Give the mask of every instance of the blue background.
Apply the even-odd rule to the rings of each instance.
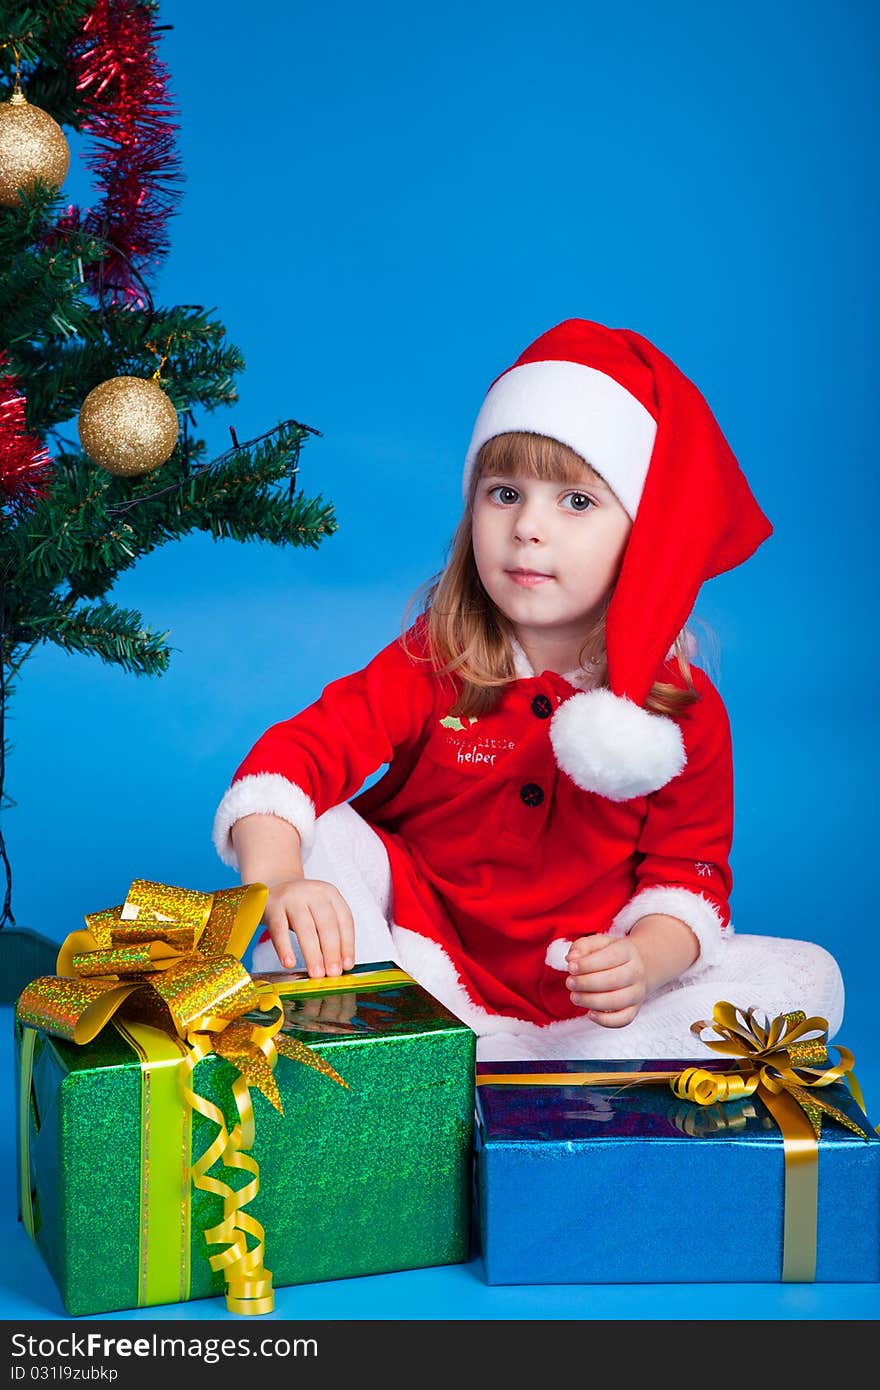
[[[860,1075],[878,1107],[880,1068],[869,1052],[879,953],[870,893],[877,758],[875,605],[877,228],[876,8],[855,3],[716,6],[634,0],[619,12],[591,1],[418,5],[239,6],[228,0],[189,0],[162,7],[187,180],[182,207],[169,226],[174,248],[154,283],[156,302],[214,305],[248,361],[236,407],[200,422],[214,455],[228,447],[230,423],[244,440],[291,415],[323,431],[302,451],[302,490],[335,501],[341,529],[314,553],[193,538],[158,551],[120,579],[112,597],[171,635],[173,666],[162,679],[140,679],[45,645],[29,661],[11,710],[7,790],[18,804],[6,817],[18,922],[59,940],[93,909],[121,901],[134,876],[212,889],[235,882],[209,842],[213,811],[241,757],[266,726],[309,703],[330,679],[361,666],[397,632],[405,602],[442,563],[459,514],[461,462],[488,383],[541,331],[571,315],[635,329],[655,341],[705,393],[776,532],[749,563],[705,586],[696,612],[717,636],[721,660],[710,665],[732,718],[736,774],[733,917],[739,930],[818,941],[838,957],[849,992],[841,1039],[856,1050]],[[309,1317],[533,1317],[693,1317],[691,1294],[670,1288],[488,1290],[476,1265],[280,1292],[279,1314]],[[771,1317],[877,1316],[877,1289],[765,1289],[762,1302]],[[25,1280],[0,1308],[9,1317],[64,1315],[47,1273],[7,1215],[2,1236]],[[701,1292],[699,1317],[736,1312],[731,1288]],[[71,200],[89,205],[89,176],[80,164],[67,181]],[[224,1316],[220,1302],[167,1311],[170,1317]]]

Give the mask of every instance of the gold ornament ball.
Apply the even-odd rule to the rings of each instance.
[[[83,449],[94,463],[119,476],[134,476],[152,471],[166,462],[174,451],[179,429],[177,412],[168,397],[155,380],[121,375],[101,383],[89,392],[81,408],[78,420],[78,432]]]
[[[38,176],[57,189],[64,181],[70,164],[70,149],[61,128],[49,114],[28,102],[21,92],[15,92],[10,100],[0,103],[0,205],[7,207],[20,206],[19,191],[32,186]]]

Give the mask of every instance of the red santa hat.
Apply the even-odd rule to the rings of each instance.
[[[643,709],[658,668],[690,614],[702,581],[741,564],[773,532],[700,390],[664,354],[637,332],[570,318],[540,336],[491,385],[479,413],[465,461],[464,490],[466,497],[477,453],[486,441],[506,432],[535,432],[561,441],[587,460],[611,487],[634,522],[607,615],[606,636],[609,688],[577,694],[559,706],[550,727],[558,765],[581,787],[619,802],[655,791],[683,770],[686,754],[676,721]]]

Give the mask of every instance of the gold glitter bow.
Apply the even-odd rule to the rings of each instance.
[[[323,1058],[299,1041],[281,1033],[283,1006],[272,984],[251,977],[239,960],[261,919],[268,889],[257,883],[210,894],[135,879],[124,904],[85,916],[87,929],[70,933],[59,950],[56,976],[36,979],[19,996],[16,1014],[21,1023],[82,1045],[94,1039],[117,1012],[177,1034],[187,1045],[182,1074],[183,1096],[192,1108],[219,1125],[218,1136],[190,1171],[195,1186],[224,1197],[223,1221],[205,1232],[206,1242],[227,1247],[209,1259],[212,1269],[224,1269],[229,1310],[247,1314],[273,1311],[271,1273],[263,1267],[264,1229],[244,1208],[259,1191],[259,1167],[247,1152],[254,1140],[254,1116],[249,1087],[253,1084],[280,1113],[284,1113],[273,1071],[278,1053],[315,1069],[342,1086],[348,1085]],[[199,1061],[212,1052],[226,1058],[239,1073],[232,1087],[240,1120],[229,1133],[222,1110],[192,1089],[192,1072]],[[215,1161],[252,1173],[252,1181],[236,1189],[207,1174]],[[256,1011],[275,1016],[267,1023],[250,1021],[244,1015]],[[255,1238],[255,1247],[248,1249],[247,1234]]]
[[[761,1023],[754,1006],[744,1010],[721,1000],[714,1007],[712,1020],[700,1020],[691,1025],[691,1032],[712,1050],[736,1059],[739,1070],[734,1073],[709,1072],[695,1067],[683,1070],[671,1083],[675,1095],[706,1106],[758,1093],[763,1100],[784,1094],[792,1098],[809,1120],[817,1140],[820,1136],[823,1113],[866,1138],[868,1134],[841,1110],[814,1092],[843,1079],[864,1113],[865,1107],[861,1089],[853,1071],[854,1058],[850,1049],[834,1045],[841,1061],[831,1066],[828,1053],[827,1020],[818,1016],[807,1018],[803,1011],[793,1011]],[[703,1037],[705,1030],[713,1030],[715,1038]]]
[[[782,1281],[809,1281],[815,1279],[818,1205],[818,1143],[823,1115],[832,1118],[867,1140],[871,1137],[865,1129],[815,1091],[843,1079],[864,1114],[866,1105],[853,1070],[854,1058],[850,1049],[835,1045],[841,1060],[832,1066],[828,1059],[827,1019],[795,1010],[760,1023],[757,1008],[742,1009],[723,1000],[714,1005],[712,1019],[693,1022],[691,1030],[706,1046],[735,1060],[735,1071],[713,1072],[694,1066],[668,1071],[634,1072],[484,1073],[477,1076],[477,1085],[630,1086],[668,1082],[676,1097],[707,1107],[758,1095],[782,1133],[785,1170]],[[674,1123],[697,1135],[702,1132],[700,1125],[686,1126],[680,1113]],[[714,1039],[703,1037],[706,1030],[714,1030]]]

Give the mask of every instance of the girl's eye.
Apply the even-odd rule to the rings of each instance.
[[[516,489],[506,485],[497,485],[489,489],[489,496],[496,494],[501,494],[498,500],[507,503],[517,500],[518,496]]]
[[[571,500],[572,504],[572,509],[576,511],[585,512],[595,505],[594,500],[587,495],[577,492],[567,494],[566,500]]]

